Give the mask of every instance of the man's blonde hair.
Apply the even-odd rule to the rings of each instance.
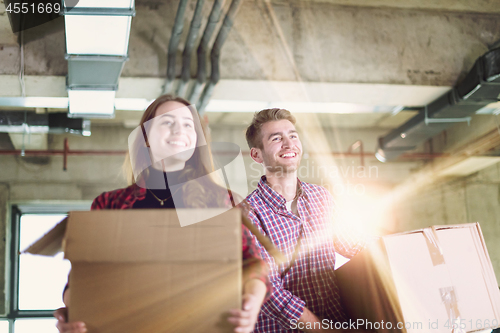
[[[246,138],[249,148],[255,147],[263,150],[263,144],[262,140],[261,129],[264,124],[268,122],[282,120],[287,120],[294,124],[296,123],[295,117],[287,110],[278,108],[274,108],[270,109],[266,109],[255,113],[251,123],[246,131]]]

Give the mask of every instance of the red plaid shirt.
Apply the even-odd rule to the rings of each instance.
[[[336,321],[345,321],[346,317],[342,308],[334,271],[335,251],[346,257],[351,258],[363,248],[363,243],[346,237],[334,229],[333,224],[334,205],[332,196],[323,187],[298,181],[298,191],[297,208],[299,217],[286,210],[286,199],[267,185],[265,176],[263,176],[256,190],[245,199],[252,208],[249,212],[249,217],[262,233],[266,234],[287,258],[288,263],[277,266],[274,260],[264,248],[259,244],[262,256],[270,265],[270,279],[273,286],[273,291],[269,300],[263,305],[255,332],[299,332],[290,328],[301,316],[305,307],[321,318],[326,318]],[[281,278],[282,273],[289,265],[300,234],[302,234],[300,250],[291,269]]]
[[[267,265],[261,258],[259,249],[250,232],[243,224],[242,226],[242,248],[243,270],[243,282],[254,278],[259,279],[266,284],[267,290],[266,299],[269,297],[272,287],[268,278],[268,269]],[[145,199],[147,190],[134,184],[126,188],[103,193],[94,199],[90,210],[109,209],[131,209],[136,201]],[[231,207],[231,201],[228,194],[227,202],[227,206]]]

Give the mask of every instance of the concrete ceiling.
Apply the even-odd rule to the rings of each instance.
[[[222,53],[222,79],[232,79],[331,82],[380,83],[420,85],[453,85],[472,65],[474,60],[500,39],[500,10],[491,8],[500,1],[474,1],[474,3],[485,3],[483,7],[476,5],[465,6],[466,1],[461,1],[464,8],[474,8],[474,12],[450,11],[448,5],[454,1],[435,1],[442,6],[417,6],[418,1],[408,1],[419,9],[408,8],[372,7],[377,5],[386,6],[391,3],[402,5],[403,1],[356,1],[357,6],[336,5],[347,1],[308,1],[266,2],[258,0],[243,2]],[[129,50],[130,61],[126,64],[122,75],[126,77],[163,77],[166,72],[166,52],[178,1],[138,0],[136,4],[137,16],[133,19]],[[65,75],[67,70],[64,54],[64,25],[62,18],[25,32],[25,75]],[[4,47],[0,52],[0,74],[17,74],[19,57],[14,35],[8,28],[7,14],[0,12],[1,19],[0,42]],[[185,17],[186,21],[185,36],[194,5],[192,0]],[[204,8],[206,18],[211,8],[209,1]],[[181,60],[178,56],[178,72],[180,73]],[[476,13],[480,8],[484,9],[482,13]]]
[[[369,104],[398,100],[395,105],[423,105],[446,91],[464,77],[476,59],[500,39],[500,0],[440,0],[436,1],[408,0],[324,0],[280,1],[248,0],[243,2],[235,21],[234,26],[222,50],[221,65],[221,82],[214,96],[221,100],[234,98],[235,92],[229,88],[235,80],[248,83],[239,87],[238,100],[254,100],[265,94],[255,82],[293,83],[306,84],[313,87],[306,91],[304,99]],[[159,0],[136,0],[137,13],[133,20],[129,48],[130,59],[125,66],[121,78],[129,80],[126,88],[121,80],[118,96],[127,97],[131,94],[150,99],[158,95],[166,73],[168,44],[177,7],[179,1]],[[27,94],[33,96],[65,96],[64,77],[67,73],[67,63],[65,59],[64,22],[62,18],[24,32],[25,76],[35,78],[38,84],[32,84]],[[0,96],[19,96],[20,88],[16,82],[19,71],[20,51],[16,36],[11,32],[3,1],[0,1]],[[323,116],[343,127],[352,128],[374,127],[391,128],[403,123],[412,113],[405,113],[391,118],[387,114]],[[212,114],[209,119],[234,124],[244,122],[250,114],[230,115]],[[185,38],[196,1],[191,1],[186,12],[183,36]],[[180,75],[183,43],[180,44],[177,59],[177,74]],[[211,8],[212,1],[207,1],[204,8],[203,28]],[[296,95],[292,91],[281,95],[278,101],[286,101]],[[196,58],[192,57],[192,75],[196,73]],[[392,88],[380,93],[380,86]],[[402,87],[408,90],[404,94],[400,93]],[[138,116],[124,116],[134,119]],[[47,84],[51,80],[58,83]]]
[[[340,5],[368,7],[383,7],[390,8],[413,9],[419,9],[443,11],[458,11],[465,12],[490,13],[500,13],[500,8],[497,0],[478,0],[474,1],[466,0],[304,0],[301,2],[319,2]],[[277,3],[281,1],[272,1],[270,2]],[[282,4],[288,2],[282,0]]]

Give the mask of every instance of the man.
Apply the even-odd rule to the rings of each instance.
[[[335,251],[351,259],[363,246],[332,231],[334,205],[331,195],[323,187],[302,182],[296,176],[303,152],[300,139],[294,125],[296,119],[285,109],[268,109],[256,113],[246,132],[246,136],[252,159],[265,167],[265,175],[261,179],[256,190],[247,197],[249,216],[253,223],[272,240],[275,245],[286,255],[288,262],[278,266],[264,248],[260,246],[262,256],[270,265],[270,279],[274,288],[270,298],[263,306],[254,332],[295,332],[299,329],[306,332],[327,331],[335,331],[330,323],[347,321],[342,307],[334,273]]]

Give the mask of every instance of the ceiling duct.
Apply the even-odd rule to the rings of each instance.
[[[67,113],[49,113],[41,114],[33,112],[7,111],[2,111],[0,114],[0,132],[7,133],[38,133],[61,134],[68,133],[86,136],[90,136],[90,120],[68,118]]]
[[[454,87],[451,91],[425,106],[421,112],[404,124],[379,139],[379,144],[376,154],[377,159],[383,162],[393,160],[404,153],[414,149],[420,144],[459,122],[470,122],[472,114],[489,104],[498,102],[500,93],[500,48],[495,48],[477,59],[473,67],[462,82]]]
[[[135,0],[111,0],[107,1],[91,0],[79,0],[75,6],[68,6],[68,1],[64,1],[64,8],[66,40],[66,57],[68,65],[67,87],[69,104],[69,117],[86,118],[114,118],[114,102],[119,80],[124,64],[128,59],[128,48],[132,16],[135,15]]]

